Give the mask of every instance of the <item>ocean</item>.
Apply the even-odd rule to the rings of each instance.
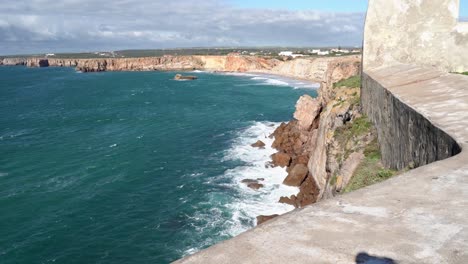
[[[277,202],[280,196],[295,194],[299,189],[281,184],[286,175],[285,169],[265,167],[274,150],[269,147],[273,141],[268,137],[281,122],[291,119],[296,101],[303,94],[316,95],[315,84],[271,76],[250,74],[220,74],[201,72],[190,72],[200,78],[195,81],[177,81],[171,80],[177,72],[125,72],[79,73],[70,68],[46,68],[0,67],[0,263],[167,263],[244,232],[256,224],[255,216],[289,212],[294,207]],[[257,191],[249,189],[241,180],[263,178],[265,187]],[[264,150],[250,147],[259,139],[268,144]]]

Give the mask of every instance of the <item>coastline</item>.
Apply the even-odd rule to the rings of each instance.
[[[291,203],[279,202],[283,197],[299,196],[300,186],[288,186],[283,183],[288,176],[289,172],[286,166],[269,167],[264,165],[272,161],[271,155],[277,152],[279,148],[273,146],[277,138],[268,137],[279,128],[278,123],[273,127],[263,124],[263,128],[269,131],[265,134],[264,130],[260,129],[260,133],[246,137],[243,133],[249,134],[249,130],[259,126],[258,122],[245,128],[234,140],[231,149],[239,150],[238,155],[230,158],[240,160],[241,164],[218,175],[226,181],[220,184],[228,183],[227,187],[235,190],[239,196],[235,196],[226,206],[230,207],[228,211],[233,212],[232,219],[229,215],[229,221],[223,223],[222,237],[232,237],[249,230],[260,222],[256,217],[262,216],[266,217],[292,212],[297,206]],[[266,70],[247,69],[237,65],[237,58],[228,65],[223,65],[228,69],[239,69],[235,71],[229,70],[217,71],[206,71],[207,73],[246,76],[249,82],[254,81],[261,85],[272,85],[271,80],[277,81],[276,85],[294,88],[291,82],[300,82],[315,86],[309,90],[317,91],[320,85],[318,97],[324,97],[333,86],[328,85],[330,80],[341,79],[345,76],[357,71],[354,67],[352,71],[346,68],[343,72],[340,67],[344,65],[354,66],[354,61],[346,65],[335,60],[300,60],[286,62],[280,65],[290,69],[278,68],[273,68]],[[181,248],[182,254],[191,254],[207,246],[213,240],[208,240],[201,243],[195,244],[196,248]],[[209,214],[194,215],[190,217],[201,219],[212,219],[214,223],[220,223],[216,217],[223,212],[209,211]],[[257,190],[251,189],[243,180],[250,179],[258,181],[264,187]],[[258,140],[263,140],[267,147],[263,149],[257,149],[250,146]],[[315,75],[310,72],[302,71],[312,63],[317,69],[321,70]],[[219,203],[217,194],[213,194],[213,201]],[[176,72],[178,69],[168,69],[164,71]],[[127,67],[133,71],[137,71],[128,64]],[[228,209],[222,206],[216,209]],[[204,226],[199,226],[203,231]],[[301,63],[307,63],[306,67]],[[230,154],[226,152],[226,158]],[[316,76],[307,78],[305,76]],[[242,57],[240,62],[244,62]],[[307,135],[307,140],[311,135]]]
[[[192,71],[197,70],[213,72],[230,72],[275,75],[299,80],[316,82],[317,83],[328,82],[327,78],[334,74],[329,72],[329,69],[337,67],[356,67],[352,64],[360,63],[360,55],[354,55],[339,57],[321,57],[299,58],[285,61],[272,58],[266,58],[253,56],[231,55],[216,56],[216,55],[198,56],[168,56],[158,57],[95,59],[66,59],[44,58],[8,58],[0,59],[0,65],[10,66],[19,65],[23,65],[29,67],[73,67],[78,71],[84,72],[117,71]]]
[[[359,70],[359,56],[351,56],[336,58],[304,58],[285,61],[248,56],[229,56],[171,56],[148,58],[120,59],[109,61],[104,59],[96,60],[90,59],[48,60],[44,62],[40,59],[29,59],[25,62],[20,59],[10,59],[10,63],[21,63],[29,67],[72,67],[76,65],[75,69],[82,72],[117,71],[190,71],[242,76],[246,76],[262,85],[272,85],[290,87],[297,89],[310,89],[318,91],[317,100],[325,104],[333,97],[333,83],[356,74]],[[279,205],[281,199],[286,198],[286,206],[299,207],[287,199],[299,195],[289,193],[276,198]],[[280,177],[282,182],[289,173],[286,168],[282,171],[286,174]],[[305,144],[312,135],[305,135],[306,140],[300,144]],[[5,65],[5,60],[1,63]]]

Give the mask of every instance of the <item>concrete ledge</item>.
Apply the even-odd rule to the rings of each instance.
[[[373,263],[392,263],[390,259],[400,263],[468,263],[468,210],[468,152],[462,151],[456,156],[421,167],[384,182],[295,211],[277,218],[236,237],[181,260],[176,263],[355,263],[359,253],[364,252],[372,256],[388,258]],[[415,111],[432,127],[426,131],[442,131],[441,135],[450,135],[449,139],[453,139],[457,146],[464,150],[468,145],[468,77],[439,72],[406,65],[396,67],[375,69],[364,74],[385,92],[407,106],[408,111]]]

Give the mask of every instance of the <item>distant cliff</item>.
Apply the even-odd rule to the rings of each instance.
[[[312,80],[318,82],[328,82],[332,79],[340,79],[339,72],[331,74],[327,72],[330,65],[341,64],[351,64],[359,62],[358,56],[351,56],[336,58],[302,58],[288,61],[284,61],[272,58],[265,58],[253,56],[227,55],[229,56],[170,56],[139,58],[109,58],[87,59],[67,59],[45,58],[8,58],[0,59],[0,65],[25,65],[29,67],[75,67],[77,71],[88,72],[115,71],[159,71],[182,70],[198,70],[232,72],[253,72],[275,74],[297,78]]]

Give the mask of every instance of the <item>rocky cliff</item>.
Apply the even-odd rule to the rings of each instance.
[[[0,57],[0,65],[10,66],[25,65],[26,65],[27,59],[28,58],[5,58],[1,59]]]
[[[357,59],[327,60],[323,75],[314,77],[322,80],[318,98],[313,98],[307,95],[302,96],[297,103],[294,119],[287,123],[282,123],[272,135],[275,139],[273,146],[279,151],[271,157],[275,166],[287,167],[288,174],[283,184],[300,187],[300,192],[296,195],[281,198],[280,202],[291,204],[297,207],[303,207],[325,197],[330,197],[345,190],[367,155],[374,154],[379,151],[373,149],[376,145],[376,132],[366,117],[361,114],[360,99],[360,85],[352,82],[353,78],[347,79],[360,73],[360,64]],[[337,82],[343,79],[352,80],[347,82]],[[296,74],[306,75],[309,73],[301,72]],[[282,69],[289,66],[281,65]],[[360,77],[353,77],[358,81]]]
[[[227,56],[170,56],[138,58],[110,58],[88,59],[68,59],[46,58],[8,58],[0,59],[0,65],[26,65],[30,67],[75,67],[77,71],[88,72],[113,71],[145,71],[192,70],[200,70],[230,72],[252,72],[274,74],[326,83],[342,79],[346,74],[355,73],[356,65],[359,61],[358,56],[351,56],[339,58],[304,58],[287,61],[284,61],[272,58],[267,58],[252,56],[229,55]],[[340,70],[333,72],[329,71],[331,65],[336,65]]]

